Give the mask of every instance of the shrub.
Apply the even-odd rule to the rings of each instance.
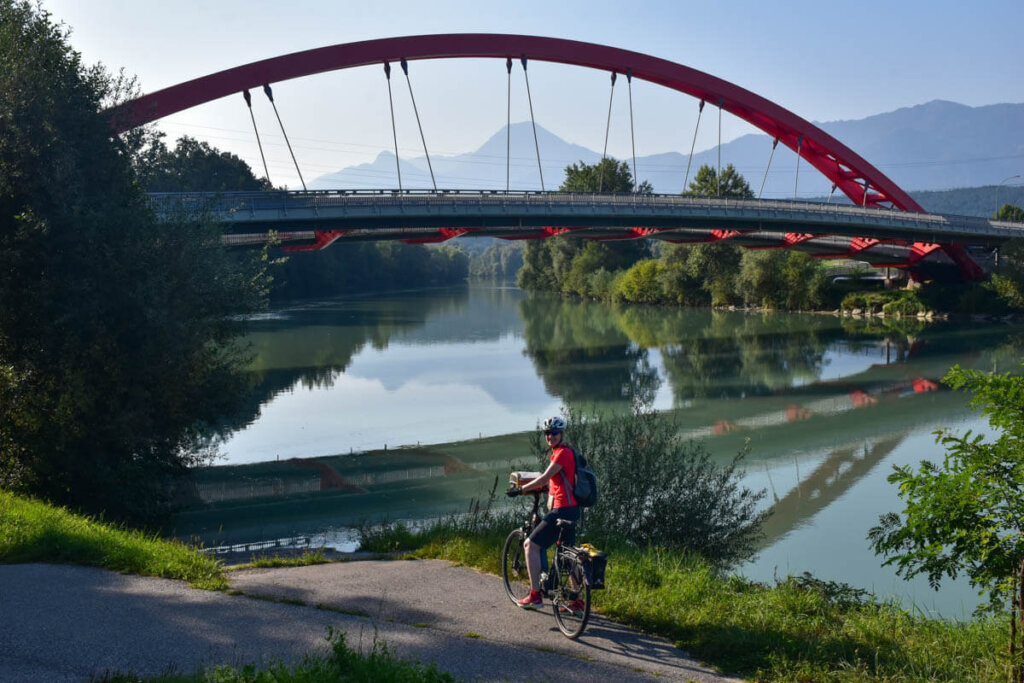
[[[620,291],[623,298],[627,301],[638,303],[657,303],[662,301],[664,296],[659,278],[660,263],[656,260],[645,260],[637,263],[627,270],[621,282]]]
[[[570,443],[588,458],[599,477],[600,500],[587,516],[587,528],[594,536],[625,541],[641,547],[659,547],[696,552],[720,568],[730,566],[751,557],[760,536],[760,524],[768,512],[757,510],[765,492],[754,492],[740,485],[742,452],[725,466],[713,463],[706,448],[699,443],[679,438],[680,427],[674,418],[659,414],[642,401],[635,401],[633,410],[625,415],[599,415],[593,412],[568,410]],[[547,450],[537,437],[534,447],[540,458],[546,460]]]

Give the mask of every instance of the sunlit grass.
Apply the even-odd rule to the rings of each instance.
[[[332,562],[322,549],[304,551],[301,555],[292,557],[281,557],[277,555],[270,557],[258,557],[245,564],[234,565],[227,568],[231,571],[258,568],[294,567],[308,566]]]
[[[35,500],[0,491],[0,564],[39,562],[95,566],[117,571],[186,581],[199,589],[222,590],[228,586],[220,562],[180,542],[164,540],[155,535],[128,529],[84,516]]]
[[[602,546],[611,553],[606,576],[607,590],[593,591],[595,610],[612,619],[672,640],[676,645],[715,668],[756,681],[803,682],[836,681],[1005,681],[1008,673],[1006,617],[959,622],[914,615],[895,604],[874,602],[865,592],[807,577],[793,577],[770,586],[720,572],[699,557],[655,549],[642,550],[615,543]],[[418,533],[399,528],[392,540],[417,557],[444,559],[500,574],[500,554],[504,537],[516,523],[497,520],[474,530],[448,523]],[[388,538],[387,531],[377,530],[378,538]]]

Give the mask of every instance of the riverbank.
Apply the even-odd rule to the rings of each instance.
[[[1009,620],[1003,615],[960,622],[928,618],[887,602],[878,602],[867,592],[847,585],[817,580],[811,576],[791,577],[768,584],[718,572],[701,559],[653,549],[640,550],[621,543],[602,546],[610,552],[605,591],[593,591],[594,606],[601,614],[645,632],[665,637],[700,659],[730,674],[765,682],[878,681],[1004,682],[1009,671],[1004,647]],[[415,557],[444,559],[492,573],[501,573],[497,552],[511,521],[500,517],[481,523],[443,524],[422,532],[390,527],[365,535],[364,549],[406,549]]]
[[[762,681],[1003,681],[1006,674],[1006,616],[960,622],[926,618],[887,603],[877,603],[862,590],[806,577],[790,578],[772,585],[718,573],[697,558],[612,544],[606,590],[593,593],[599,613],[645,632],[659,635],[719,669]],[[190,548],[87,519],[0,491],[0,560],[4,563],[30,561],[93,565],[130,573],[188,579],[185,567],[205,567],[203,587],[226,586],[222,565]],[[485,523],[437,525],[420,533],[392,528],[364,537],[367,552],[411,550],[413,557],[443,559],[496,574],[499,548],[512,521],[500,514]],[[181,557],[177,563],[166,560],[169,546]],[[267,611],[287,606],[261,602]]]

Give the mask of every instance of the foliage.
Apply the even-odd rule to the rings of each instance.
[[[665,246],[660,259],[664,267],[662,273],[662,285],[667,301],[691,306],[724,305],[738,303],[740,299],[735,292],[735,282],[742,255],[739,247],[726,241],[686,245],[669,244]]]
[[[871,291],[852,292],[844,297],[840,304],[840,308],[845,311],[860,310],[872,313],[884,313],[888,315],[898,315],[908,316],[926,312],[931,309],[918,290],[877,290]]]
[[[624,161],[620,162],[613,158],[606,158],[594,164],[587,164],[583,162],[575,163],[565,168],[565,179],[559,189],[563,192],[575,192],[632,193],[649,194],[654,190],[648,181],[642,181],[634,188],[634,178],[628,163]]]
[[[0,490],[0,563],[50,562],[96,566],[112,570],[188,581],[197,588],[220,590],[228,587],[221,566],[215,559],[181,543],[165,540],[70,512],[39,501]]]
[[[800,252],[745,251],[726,241],[683,245],[671,244],[662,246],[657,260],[646,259],[642,250],[625,251],[626,247],[593,242],[587,244],[575,237],[561,237],[525,247],[523,267],[518,276],[518,284],[527,290],[556,291],[607,301],[623,301],[652,304],[661,303],[694,306],[745,304],[764,307],[803,310],[816,308],[826,300],[828,282],[820,262]],[[694,195],[717,195],[749,198],[754,195],[745,180],[731,164],[723,170],[720,187],[717,171],[706,164],[699,169],[688,193]],[[592,192],[600,177],[597,165],[574,164],[568,168],[565,189]],[[619,183],[620,191],[628,191],[628,165],[608,165],[607,177]]]
[[[786,296],[786,280],[783,275],[783,267],[787,254],[776,250],[766,251],[747,251],[742,255],[736,288],[740,292],[745,303],[770,309],[781,308]]]
[[[748,183],[732,164],[728,164],[722,171],[720,178],[717,170],[709,165],[703,165],[698,170],[688,189],[684,194],[698,196],[753,198],[754,194]]]
[[[1015,605],[1024,575],[1024,535],[1021,527],[1024,511],[1024,377],[989,374],[954,366],[943,380],[949,387],[973,393],[970,406],[986,417],[999,436],[991,443],[969,431],[960,436],[948,430],[937,431],[938,440],[947,450],[942,465],[923,460],[915,472],[910,466],[896,467],[888,480],[899,487],[905,506],[902,516],[894,513],[885,514],[868,535],[877,553],[887,556],[886,564],[895,564],[903,577],[926,574],[932,587],[937,589],[943,577],[955,578],[961,573],[967,574],[972,584],[989,595],[989,607],[995,611],[1005,604]]]
[[[820,306],[825,299],[825,293],[827,286],[827,279],[820,261],[803,252],[788,251],[780,273],[784,284],[783,304],[787,310],[811,310]]]
[[[348,243],[344,247],[334,246],[320,251],[292,254],[284,261],[275,265],[273,271],[275,283],[271,296],[274,301],[335,296],[346,293],[401,289],[413,287],[444,285],[464,282],[469,274],[469,256],[461,245],[410,245],[395,241]]]
[[[760,524],[769,512],[757,510],[765,491],[756,493],[740,485],[742,452],[724,467],[713,463],[705,447],[697,442],[680,440],[680,428],[675,418],[657,413],[648,406],[653,395],[638,387],[629,391],[634,398],[633,411],[626,415],[598,415],[578,410],[568,412],[570,444],[587,457],[599,478],[600,499],[587,518],[587,528],[600,537],[628,542],[639,547],[661,547],[698,554],[720,568],[730,566],[750,558],[760,537]],[[540,460],[545,459],[544,446],[537,442]]]
[[[623,300],[635,303],[659,303],[665,298],[660,282],[661,266],[658,260],[645,260],[637,263],[626,271],[621,282],[618,287],[618,292]]]
[[[173,215],[157,221],[138,186],[131,164],[145,135],[112,138],[100,108],[125,94],[130,81],[110,77],[98,67],[88,68],[67,44],[65,32],[33,5],[15,0],[0,1],[0,264],[0,485],[79,508],[143,523],[164,511],[166,480],[203,457],[206,420],[232,412],[247,385],[242,370],[247,355],[233,343],[240,330],[240,316],[262,306],[266,285],[258,257],[237,260],[221,246],[218,230],[200,216]]]
[[[523,265],[523,246],[521,242],[502,243],[501,241],[497,241],[480,253],[470,254],[469,277],[473,279],[484,280],[514,281],[516,274]]]
[[[184,135],[170,151],[160,139],[155,140],[147,152],[147,162],[139,171],[139,181],[148,192],[200,192],[255,191],[273,189],[267,179],[257,179],[246,162],[232,153],[219,151],[205,142]]]
[[[588,295],[590,275],[602,269],[611,273],[628,268],[649,255],[649,247],[644,240],[631,240],[608,243],[587,242],[573,236],[559,236],[541,240],[531,240],[524,246],[523,265],[517,276],[517,285],[529,291],[550,291]],[[627,163],[608,158],[594,164],[577,163],[566,167],[566,177],[559,189],[565,192],[587,192],[634,193],[634,180]],[[642,193],[652,192],[649,183],[642,181],[636,191]]]
[[[1024,308],[1024,240],[1017,238],[1008,241],[1000,247],[1000,263],[986,286],[991,291],[995,294],[1008,306],[1015,309]],[[1018,220],[1024,220],[1024,211],[1021,216]],[[1022,212],[1018,207],[1011,207],[1017,211]]]
[[[997,220],[1020,222],[1024,222],[1024,209],[1018,206],[1009,204],[1005,204],[992,216]]]

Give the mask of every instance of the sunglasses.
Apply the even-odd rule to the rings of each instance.
[[[544,430],[544,435],[547,436],[557,435],[560,434],[560,430],[554,429],[550,429],[552,430]]]

